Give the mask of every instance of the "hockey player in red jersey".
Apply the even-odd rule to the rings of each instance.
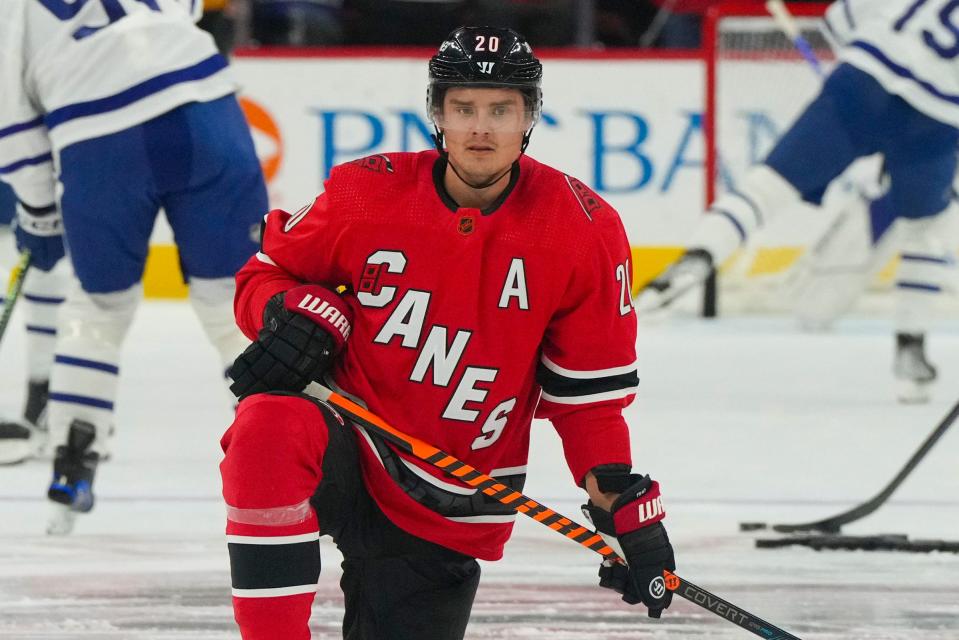
[[[454,640],[464,636],[480,572],[476,559],[499,560],[517,513],[344,420],[331,408],[300,392],[315,379],[354,399],[401,430],[438,447],[518,490],[523,486],[533,416],[550,419],[561,438],[573,480],[589,493],[586,510],[599,531],[618,545],[630,565],[601,566],[600,582],[658,618],[672,596],[663,586],[663,570],[676,568],[659,506],[659,483],[632,472],[628,430],[621,413],[636,392],[636,319],[630,298],[630,250],[618,213],[583,184],[522,154],[541,112],[541,65],[524,39],[513,30],[485,27],[454,30],[429,63],[428,110],[436,129],[436,151],[374,155],[334,168],[321,195],[295,214],[272,211],[265,221],[261,250],[237,275],[236,322],[254,342],[230,369],[240,404],[235,421],[223,437],[223,479],[236,620],[246,640],[308,640],[308,621],[320,568],[317,537],[329,534],[343,554],[344,638]]]

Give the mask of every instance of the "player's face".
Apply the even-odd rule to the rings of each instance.
[[[443,131],[447,150],[451,161],[458,170],[479,181],[503,172],[519,157],[524,135],[531,125],[531,119],[522,94],[517,89],[477,88],[457,87],[448,89],[444,97],[443,112],[436,117],[437,123]]]

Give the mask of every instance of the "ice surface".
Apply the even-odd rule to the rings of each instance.
[[[890,372],[893,344],[887,322],[862,318],[845,321],[834,334],[805,335],[786,319],[754,317],[708,323],[691,319],[642,327],[639,343],[641,396],[630,410],[636,466],[662,481],[679,574],[804,639],[953,640],[959,637],[959,555],[812,551],[808,549],[756,550],[751,535],[737,532],[739,520],[802,521],[830,515],[873,495],[887,482],[953,404],[959,391],[959,322],[948,323],[929,339],[929,355],[942,372],[933,404],[905,407],[895,403]],[[0,468],[0,639],[238,639],[232,619],[218,475],[218,437],[231,418],[216,360],[187,304],[151,302],[143,306],[130,335],[123,361],[115,456],[98,472],[98,505],[66,540],[43,536],[48,461]],[[734,639],[754,636],[687,602],[678,600],[659,622],[595,586],[596,557],[540,525],[521,517],[503,561],[485,566],[467,638],[636,639]],[[948,433],[884,509],[847,529],[848,533],[907,533],[912,536],[959,539],[959,427]],[[547,423],[535,424],[527,494],[579,520],[580,491],[572,485],[556,438]],[[342,610],[336,549],[324,542],[322,575],[312,623],[315,638],[337,638]],[[18,411],[22,396],[23,333],[15,319],[1,349],[0,408],[9,415]]]

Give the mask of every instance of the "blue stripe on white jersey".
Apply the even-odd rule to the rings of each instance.
[[[46,153],[33,157],[20,159],[10,164],[4,166],[0,166],[0,175],[11,174],[25,167],[38,165],[52,161],[52,153]]]
[[[852,41],[849,46],[860,49],[869,54],[897,76],[910,81],[933,97],[959,106],[959,95],[945,93],[930,81],[920,78],[907,67],[894,61],[878,47],[870,43],[860,40]]]
[[[16,123],[0,129],[0,138],[2,138],[35,128],[43,125],[43,117],[37,117],[26,122]]]
[[[99,99],[65,105],[50,112],[43,118],[50,131],[70,120],[82,117],[102,114],[122,108],[181,83],[205,79],[226,68],[228,63],[221,55],[217,53],[194,65],[158,75],[118,93]]]
[[[134,127],[188,103],[213,101],[235,92],[236,86],[210,35],[193,24],[203,4],[195,0],[0,0],[0,170],[22,200],[36,206],[54,201],[54,162],[61,150],[74,143],[111,134]]]

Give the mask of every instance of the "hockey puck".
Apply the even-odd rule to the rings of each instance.
[[[763,522],[741,522],[740,525],[740,531],[750,531],[763,530],[768,527],[767,523]]]

